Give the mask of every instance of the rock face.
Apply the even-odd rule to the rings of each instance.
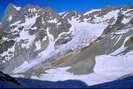
[[[69,77],[65,79],[71,79],[73,75],[75,75],[74,79],[79,79],[88,83],[89,84],[95,84],[113,80],[118,78],[124,75],[131,73],[133,68],[130,63],[133,62],[132,57],[133,44],[132,40],[133,34],[133,8],[125,7],[113,7],[109,6],[101,9],[96,9],[89,11],[85,13],[80,13],[76,11],[70,11],[62,13],[58,13],[54,12],[51,8],[44,8],[28,5],[24,8],[17,7],[11,4],[10,4],[6,10],[5,15],[0,23],[0,70],[6,73],[13,75],[13,76],[18,75],[24,75],[24,77],[33,77],[45,75],[42,78],[48,75],[53,75],[56,77],[58,70],[62,71],[61,76],[69,74]],[[52,78],[46,77],[54,81],[59,80],[63,80],[59,78]],[[128,68],[128,70],[121,73],[120,69],[121,70],[126,69],[124,68]],[[91,79],[95,81],[85,80],[86,76]],[[98,78],[94,79],[94,74],[98,74]],[[113,78],[106,79],[106,76]],[[115,73],[111,75],[111,76],[107,73]],[[70,68],[61,69],[65,67],[69,67]],[[103,77],[101,78],[100,74],[103,74]],[[126,60],[126,62],[123,61]]]
[[[16,79],[8,75],[1,72],[0,73],[0,79],[1,83],[3,80],[3,82],[6,81],[7,82],[11,82],[19,86],[20,85],[21,85]],[[2,87],[2,83],[1,84],[1,89]]]
[[[0,30],[1,30],[1,47],[2,49],[0,51],[1,55],[1,64],[3,64],[2,62],[3,62],[7,65],[13,65],[15,66],[10,66],[9,69],[7,67],[7,71],[12,70],[16,67],[18,66],[26,60],[29,60],[38,56],[39,53],[45,50],[48,46],[50,43],[51,45],[61,32],[68,32],[70,27],[71,27],[71,23],[70,25],[67,20],[62,20],[61,16],[54,12],[49,8],[44,8],[34,7],[31,5],[29,5],[24,8],[21,8],[18,12],[15,6],[11,5],[9,5],[6,11],[6,16],[4,17],[2,26]],[[12,18],[9,22],[8,18],[9,18],[12,17]],[[6,61],[8,62],[5,62]]]

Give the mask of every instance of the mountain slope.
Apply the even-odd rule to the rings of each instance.
[[[0,40],[1,38],[0,45],[1,49],[0,50],[0,70],[13,76],[20,76],[28,78],[33,78],[52,81],[65,80],[72,79],[81,80],[85,82],[90,85],[101,83],[118,79],[122,76],[132,73],[132,58],[133,50],[132,52],[133,46],[132,42],[133,32],[133,8],[123,7],[104,7],[106,8],[92,10],[83,14],[75,11],[71,11],[65,12],[60,14],[55,12],[50,8],[44,8],[28,5],[24,8],[20,8],[10,4],[7,9],[4,17],[1,22],[0,29],[1,33],[0,34]]]

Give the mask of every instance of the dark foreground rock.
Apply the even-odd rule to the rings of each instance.
[[[76,80],[59,81],[57,82],[44,81],[38,80],[29,79],[19,78],[15,78],[11,77],[8,75],[1,72],[0,73],[0,88],[87,88],[88,86],[83,82]]]
[[[119,88],[125,89],[126,88],[133,88],[133,77],[129,77],[121,80],[118,80],[106,83],[93,86],[90,87],[93,88],[103,88],[107,89],[108,88],[109,89],[114,88],[118,89]]]
[[[1,72],[0,73],[0,88],[125,88],[123,89],[128,88],[133,88],[133,77],[129,77],[124,79],[114,81],[102,84],[91,86],[87,86],[84,82],[76,80],[59,81],[57,82],[46,81],[36,80],[31,79],[17,78],[10,77],[10,76],[5,74]]]

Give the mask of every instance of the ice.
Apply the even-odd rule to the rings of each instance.
[[[61,33],[56,40],[53,35],[49,32],[49,28],[46,29],[47,35],[49,37],[45,37],[44,40],[48,39],[49,40],[49,44],[47,48],[39,54],[39,56],[32,60],[28,62],[26,61],[21,65],[14,70],[13,73],[23,73],[36,66],[49,59],[58,54],[58,52],[64,52],[64,53],[69,50],[73,50],[84,47],[87,45],[88,45],[95,40],[102,34],[104,30],[108,25],[107,20],[110,19],[114,18],[116,20],[112,23],[114,24],[117,19],[120,10],[113,10],[101,17],[95,16],[94,22],[97,22],[94,24],[85,22],[81,22],[77,21],[77,18],[73,18],[72,16],[72,20],[68,20],[69,22],[72,26],[69,31],[69,32],[65,32]],[[43,74],[39,77],[35,76],[32,76],[32,78],[41,80],[56,81],[62,81],[70,79],[79,80],[86,82],[89,85],[93,85],[106,82],[112,81],[122,76],[133,72],[133,67],[132,65],[133,61],[132,57],[133,53],[133,51],[128,52],[127,54],[123,55],[113,56],[125,50],[126,49],[124,46],[125,42],[132,36],[130,36],[126,38],[122,46],[114,52],[108,55],[104,55],[96,56],[96,63],[94,68],[94,72],[92,73],[81,75],[74,75],[74,74],[67,71],[70,67],[61,67],[50,69],[46,71],[48,73]],[[68,34],[69,33],[72,35],[72,40],[65,44],[59,46],[58,49],[55,49],[54,45],[57,40],[64,34]],[[21,24],[25,26],[25,28],[29,28],[35,23],[36,19],[39,16],[35,16],[35,18],[26,18],[26,22],[23,24]],[[20,39],[28,39],[33,41],[33,37],[30,37],[28,33],[26,31],[22,31],[20,34]],[[123,29],[121,30],[116,32],[115,34],[119,34],[120,35],[116,42],[117,44],[120,39],[121,39],[122,35],[123,34],[129,31],[129,29]],[[95,11],[100,11],[100,9],[97,9],[93,10],[84,14],[85,15],[86,15]],[[36,42],[36,46],[37,50],[40,49],[40,42]],[[51,23],[55,23],[58,21],[55,19],[48,21]],[[127,23],[124,18],[124,23]],[[21,36],[26,36],[24,37]]]
[[[118,15],[120,11],[121,10],[114,10],[112,11],[111,11],[105,15],[100,17],[95,16],[94,22],[96,23],[97,22],[102,22],[105,24],[106,23],[107,25],[106,21],[107,23],[107,20],[109,20],[113,18],[114,18],[115,22],[114,20],[112,24],[114,24],[116,22]],[[105,23],[104,23],[104,22],[105,22]]]
[[[34,79],[44,80],[53,81],[62,81],[71,79],[84,81],[86,83],[89,85],[93,85],[102,83],[112,81],[122,76],[133,72],[132,69],[133,71],[133,65],[132,67],[133,60],[132,58],[133,52],[129,52],[128,54],[121,56],[116,56],[118,57],[107,55],[97,56],[96,59],[96,64],[94,68],[94,72],[89,74],[79,75],[74,75],[73,73],[67,72],[67,69],[71,68],[69,67],[61,67],[47,70],[46,72],[47,72],[46,74],[42,74],[40,77],[34,76],[31,77]]]
[[[112,78],[113,79],[118,78],[122,76],[130,73],[133,72],[133,68],[132,64],[133,60],[132,57],[133,53],[132,51],[124,55],[120,55],[116,56],[107,55],[97,56],[96,59],[96,64],[94,70],[94,72],[99,73],[99,74],[107,76]]]
[[[51,81],[63,81],[72,79],[75,80],[79,80],[84,82],[89,85],[93,85],[109,81],[113,80],[109,77],[103,76],[99,74],[94,72],[94,73],[87,74],[81,75],[75,75],[69,72],[67,72],[67,69],[71,68],[69,67],[61,67],[63,68],[59,67],[61,68],[50,69],[46,71],[48,73],[44,74],[43,73],[40,77],[34,76],[31,77],[34,79],[44,80]]]
[[[61,45],[56,51],[54,47],[55,42],[56,38],[55,40],[54,37],[49,31],[49,28],[46,29],[47,35],[48,35],[49,43],[48,47],[43,51],[40,54],[39,52],[39,57],[36,59],[35,59],[28,64],[26,65],[28,66],[20,66],[13,71],[16,73],[17,73],[24,72],[46,60],[52,57],[53,56],[58,54],[58,52],[64,52],[64,53],[69,50],[74,50],[81,47],[85,46],[94,40],[101,35],[104,30],[106,27],[106,25],[102,24],[94,24],[84,23],[80,23],[74,19],[70,22],[73,25],[68,33],[71,33],[71,31],[73,36],[74,34],[74,36],[73,40],[64,45]],[[64,34],[66,33],[61,33]],[[92,31],[93,29],[93,33]],[[30,38],[29,36],[28,38]],[[17,69],[17,72],[16,71]]]

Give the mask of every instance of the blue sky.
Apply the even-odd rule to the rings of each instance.
[[[18,6],[24,7],[26,5],[30,3],[31,4],[43,7],[52,7],[55,11],[60,12],[62,12],[68,10],[76,10],[82,12],[84,12],[94,8],[99,8],[109,5],[117,6],[124,5],[129,5],[133,4],[133,0],[0,0],[0,16],[2,16],[5,10],[5,9],[9,3],[12,3]]]

